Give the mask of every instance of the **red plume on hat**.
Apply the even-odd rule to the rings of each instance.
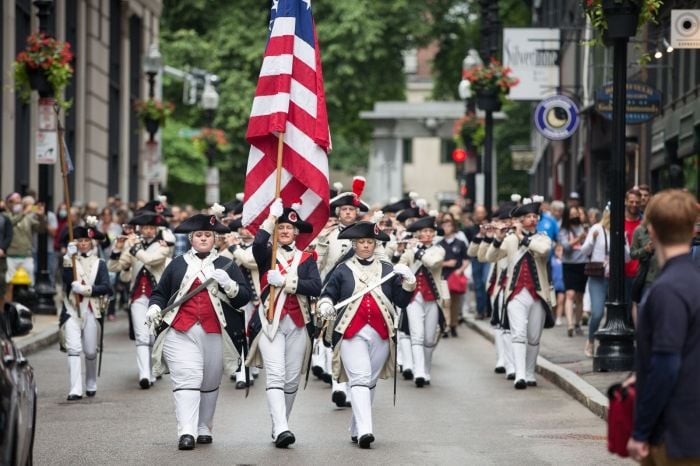
[[[360,198],[364,190],[366,182],[366,178],[359,176],[354,176],[352,184],[352,191],[354,195],[354,201],[355,206],[360,206]]]

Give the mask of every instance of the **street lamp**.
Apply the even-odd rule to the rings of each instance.
[[[206,181],[205,202],[210,205],[219,201],[219,177],[218,168],[215,166],[216,144],[209,141],[207,142],[206,155],[208,164]],[[209,128],[213,130],[214,115],[219,103],[219,95],[213,83],[219,79],[214,75],[208,75],[206,78],[204,88],[201,99],[201,105],[206,117]]]
[[[148,75],[149,92],[148,94],[150,99],[155,99],[155,78],[160,72],[162,68],[162,57],[156,43],[152,43],[149,48],[148,53],[144,55],[142,64],[144,72]]]
[[[472,113],[476,113],[476,107],[474,97],[471,90],[471,86],[468,80],[463,78],[458,85],[458,94],[461,100],[465,101],[465,115]],[[469,169],[464,168],[459,181],[460,187],[465,186],[465,190],[472,201],[476,200],[472,197],[475,192],[475,174],[473,168]],[[484,64],[476,49],[471,48],[463,60],[462,65],[462,73],[469,71],[475,67]],[[470,142],[464,141],[469,146],[465,148],[468,153],[474,155],[475,151]]]

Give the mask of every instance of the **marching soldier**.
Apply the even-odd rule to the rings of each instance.
[[[249,367],[265,365],[266,373],[266,395],[272,422],[272,437],[276,447],[284,449],[295,442],[295,436],[289,429],[288,423],[307,356],[310,356],[310,338],[313,333],[310,311],[310,298],[318,297],[321,290],[321,281],[315,259],[311,253],[301,251],[294,245],[298,233],[311,233],[312,225],[302,220],[297,213],[298,206],[294,205],[290,208],[283,208],[282,200],[278,198],[271,204],[269,216],[262,224],[255,237],[252,248],[260,275],[261,295],[261,305],[251,319],[249,327],[249,337],[252,342],[246,363]],[[278,246],[277,255],[277,268],[271,270],[272,249],[269,243],[272,234],[277,235]],[[269,322],[266,315],[269,308],[270,294],[274,288],[273,317]]]
[[[388,241],[388,237],[375,223],[362,221],[343,230],[337,238],[351,240],[353,244],[354,256],[337,267],[329,276],[318,306],[321,317],[334,322],[333,334],[333,376],[341,381],[349,380],[353,414],[350,426],[351,440],[363,448],[368,448],[375,439],[373,434],[372,407],[377,379],[395,375],[393,366],[395,347],[393,343],[396,316],[394,306],[405,307],[408,303],[416,284],[415,276],[406,265],[399,264],[393,267],[390,263],[374,258],[376,245],[381,241]],[[339,303],[345,304],[337,316],[335,306]]]
[[[64,295],[60,323],[64,340],[63,344],[68,355],[68,363],[70,386],[68,401],[80,400],[83,393],[81,371],[81,353],[85,353],[86,385],[86,393],[88,397],[95,397],[97,389],[97,361],[99,322],[103,315],[108,299],[112,292],[106,264],[93,251],[94,247],[93,240],[102,241],[105,236],[94,227],[96,222],[88,222],[88,227],[78,226],[73,229],[74,242],[69,243],[63,262],[63,271]],[[75,271],[73,267],[73,257],[75,261]]]
[[[167,228],[168,224],[161,215],[153,212],[145,212],[133,218],[128,224],[138,227],[139,236],[133,233],[127,236],[119,236],[115,242],[107,265],[110,272],[119,272],[124,281],[128,280],[130,284],[130,337],[135,340],[136,347],[139,384],[142,389],[148,389],[156,380],[151,371],[151,350],[153,340],[148,327],[145,323],[149,299],[172,255],[172,248],[163,238],[163,234],[158,228]]]
[[[432,243],[437,230],[434,216],[427,216],[416,220],[408,226],[407,231],[416,235],[417,242],[414,247],[405,250],[398,263],[408,265],[416,276],[417,284],[413,297],[407,309],[415,382],[416,387],[420,388],[426,385],[430,385],[431,377],[432,354],[441,334],[444,330],[445,323],[444,316],[440,308],[449,295],[441,277],[442,265],[445,255],[445,250],[440,246]]]
[[[513,211],[514,227],[509,233],[501,229],[494,230],[494,240],[487,251],[486,259],[492,263],[505,258],[508,260],[507,279],[503,296],[504,302],[507,307],[507,315],[512,341],[515,375],[515,389],[524,389],[528,386],[536,386],[535,371],[540,339],[543,327],[550,328],[555,324],[551,313],[552,289],[547,270],[547,265],[551,249],[551,239],[545,234],[536,232],[540,203],[524,199],[523,204]]]
[[[365,181],[363,177],[355,176],[352,182],[352,192],[341,193],[330,200],[330,207],[335,213],[339,222],[327,228],[318,236],[316,249],[318,256],[318,265],[321,278],[324,281],[332,270],[352,253],[352,245],[350,240],[339,239],[339,234],[345,229],[356,223],[360,215],[369,211],[369,206],[360,199],[365,186]],[[337,379],[332,379],[332,401],[340,408],[348,406],[347,401],[347,384],[338,382]],[[326,356],[325,367],[328,372],[332,371],[332,353],[330,347],[322,348],[315,349]]]
[[[243,333],[243,319],[237,309],[247,303],[250,297],[250,291],[240,270],[230,259],[219,256],[214,247],[216,235],[228,232],[229,228],[217,221],[214,215],[196,214],[186,220],[176,229],[176,233],[187,233],[192,248],[169,263],[150,298],[147,316],[148,325],[154,329],[163,322],[169,326],[159,334],[153,352],[154,372],[157,376],[169,370],[172,382],[180,450],[191,450],[198,444],[211,444],[213,419],[224,366],[230,371],[235,370],[238,359],[233,339],[239,340]],[[163,311],[171,303],[176,305],[164,315]]]

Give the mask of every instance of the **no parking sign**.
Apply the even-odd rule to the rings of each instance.
[[[579,124],[578,108],[574,102],[568,97],[561,95],[555,95],[543,100],[537,105],[534,115],[534,121],[536,129],[546,138],[552,140],[561,140],[569,138],[574,134]]]

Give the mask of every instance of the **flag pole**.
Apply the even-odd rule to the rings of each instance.
[[[277,160],[276,175],[275,194],[274,198],[276,199],[280,197],[281,187],[282,166],[284,138],[284,132],[279,132],[278,137]],[[272,236],[272,257],[270,270],[274,270],[277,266],[277,254],[278,240],[277,227],[277,220],[276,218]],[[276,291],[275,287],[269,287],[269,294],[268,307],[266,315],[268,322],[272,322],[274,318],[275,303],[274,305]]]
[[[59,148],[59,154],[64,192],[64,200],[68,214],[67,219],[69,244],[74,241],[73,232],[73,225],[71,211],[70,193],[68,184],[67,173],[67,168],[65,160],[64,143],[64,131],[60,119],[60,108],[57,104],[54,107],[56,113],[57,123],[57,136]],[[72,254],[71,259],[72,265],[73,281],[77,280],[76,260],[76,256]],[[76,295],[75,298],[76,301],[75,306],[79,318],[80,316],[80,297]]]

